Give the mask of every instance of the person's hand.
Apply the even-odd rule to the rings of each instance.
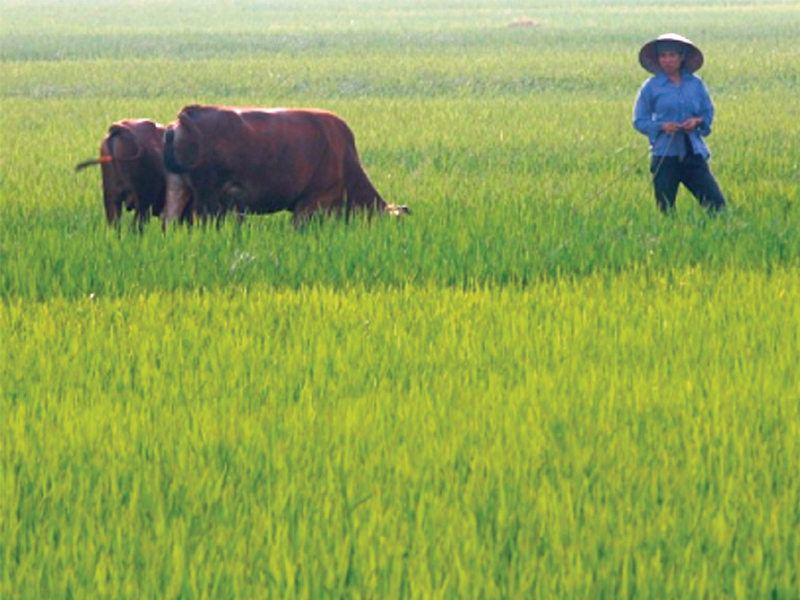
[[[666,122],[661,125],[661,130],[670,135],[674,134],[677,130],[681,129],[682,126],[683,125],[675,122]]]
[[[684,131],[692,131],[702,123],[702,118],[698,117],[693,117],[687,119],[680,124],[679,128]]]

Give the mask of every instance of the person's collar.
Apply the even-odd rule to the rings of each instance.
[[[659,69],[654,76],[656,78],[661,82],[664,82],[669,80],[668,76],[664,72],[663,70]],[[680,72],[682,80],[690,78],[695,76],[693,73],[684,67],[682,67]]]

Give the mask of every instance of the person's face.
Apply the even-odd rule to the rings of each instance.
[[[658,58],[661,69],[668,75],[674,74],[679,72],[682,62],[682,58],[680,54],[673,50],[664,50],[659,53]]]

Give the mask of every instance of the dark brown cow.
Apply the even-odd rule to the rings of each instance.
[[[160,215],[167,203],[167,195],[176,197],[169,205],[189,204],[189,189],[182,176],[167,172],[164,166],[163,150],[164,126],[148,119],[129,119],[117,122],[111,125],[100,146],[100,157],[81,162],[74,168],[79,171],[93,165],[101,165],[105,209],[108,225],[118,224],[121,218],[122,206],[135,211],[134,223],[141,227],[151,214]],[[186,218],[189,212],[179,214],[177,218]]]
[[[247,213],[271,213],[284,210],[291,211],[297,226],[316,214],[343,214],[347,216],[357,211],[403,214],[408,212],[407,207],[387,204],[376,190],[364,170],[357,153],[353,133],[342,119],[330,112],[314,109],[270,109],[191,105],[181,109],[177,125],[168,127],[165,139],[165,160],[168,171],[187,174],[194,198],[196,214],[201,217],[220,216],[232,210],[240,215]],[[184,207],[168,207],[168,213],[178,214]]]

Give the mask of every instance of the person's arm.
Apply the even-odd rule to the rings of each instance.
[[[703,136],[709,135],[711,131],[711,125],[714,114],[714,108],[708,91],[704,83],[698,77],[694,82],[699,99],[699,109],[697,114],[687,119],[680,124],[679,128],[684,131],[696,131],[698,135]]]
[[[704,82],[698,78],[698,82],[701,96],[700,111],[697,116],[700,120],[696,127],[698,133],[702,136],[708,136],[711,132],[711,126],[714,116],[714,106],[707,88]]]
[[[643,84],[638,93],[634,104],[633,117],[633,127],[642,134],[647,136],[651,141],[656,138],[661,128],[661,124],[652,119],[652,99],[651,88],[647,81]]]

